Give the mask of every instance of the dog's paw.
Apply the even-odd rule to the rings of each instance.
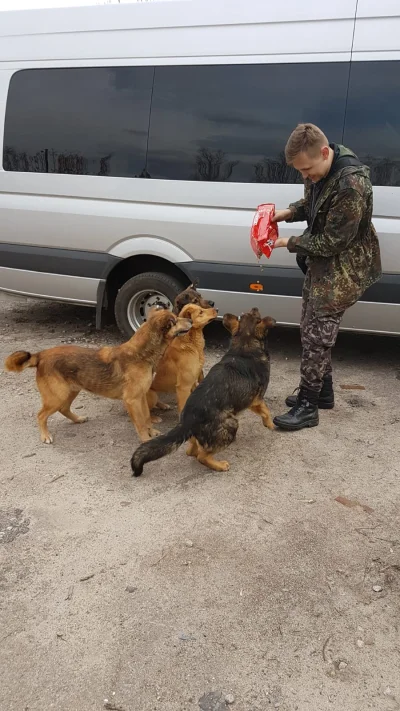
[[[165,411],[171,410],[171,406],[165,403],[158,401],[156,406],[158,410]]]
[[[42,443],[47,444],[49,444],[48,445],[53,443],[53,438],[51,434],[47,434],[49,435],[42,435],[41,438]]]
[[[224,460],[218,462],[220,471],[228,471],[230,468],[229,462]]]
[[[76,421],[76,424],[79,424],[87,422],[89,418],[86,416],[79,416]]]
[[[151,422],[154,423],[158,423],[162,422],[162,419],[160,417],[156,416],[153,416],[152,414],[151,418]]]
[[[159,435],[160,435],[160,431],[156,429],[152,428],[149,430],[149,434],[151,438],[155,437]]]

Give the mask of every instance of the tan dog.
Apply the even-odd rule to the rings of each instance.
[[[54,441],[47,427],[48,417],[58,411],[74,423],[84,423],[88,418],[76,416],[69,408],[79,392],[83,390],[106,397],[123,401],[141,440],[145,441],[159,433],[151,427],[151,418],[146,396],[152,382],[153,374],[161,357],[172,339],[189,331],[192,325],[190,320],[177,317],[171,312],[157,307],[150,314],[148,319],[128,341],[120,346],[97,349],[74,346],[60,346],[48,349],[32,355],[25,351],[16,351],[5,360],[5,370],[19,372],[28,367],[37,367],[36,381],[42,398],[42,408],[37,415],[42,443],[50,444]]]
[[[169,409],[168,405],[158,400],[158,393],[176,392],[179,414],[182,410],[188,397],[202,378],[205,342],[203,331],[204,327],[218,317],[218,310],[213,308],[206,309],[193,304],[189,304],[180,311],[179,318],[189,318],[192,322],[192,328],[187,334],[169,344],[163,356],[160,361],[150,389],[147,396],[147,400],[150,409],[157,407],[162,410]]]

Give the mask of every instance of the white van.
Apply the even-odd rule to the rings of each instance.
[[[106,309],[114,310],[120,328],[128,335],[143,322],[150,306],[158,300],[169,304],[180,290],[199,277],[200,291],[224,312],[241,312],[255,305],[282,324],[298,325],[303,275],[287,250],[276,250],[261,272],[249,245],[249,232],[255,207],[269,201],[282,208],[303,195],[300,176],[285,164],[283,152],[287,137],[298,122],[309,121],[318,124],[333,142],[344,143],[370,166],[374,192],[374,222],[380,238],[384,275],[345,316],[343,328],[379,333],[400,334],[400,7],[397,0],[344,0],[270,3],[263,0],[232,0],[228,3],[187,1],[0,13],[0,143],[3,149],[0,176],[0,290],[96,307],[98,327]],[[281,235],[300,234],[306,225],[281,225]],[[254,294],[249,285],[259,282],[262,291]]]

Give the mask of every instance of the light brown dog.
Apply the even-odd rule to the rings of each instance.
[[[47,427],[48,417],[58,411],[74,423],[84,423],[88,418],[76,416],[69,407],[82,389],[109,398],[122,400],[142,441],[145,441],[159,433],[151,427],[151,418],[146,396],[152,382],[153,375],[160,359],[171,340],[189,331],[192,325],[189,319],[180,318],[163,308],[154,308],[150,314],[148,319],[128,341],[120,346],[97,349],[74,346],[60,346],[48,349],[32,355],[25,351],[16,351],[5,360],[5,370],[19,372],[28,367],[37,367],[36,377],[38,388],[42,398],[42,408],[37,415],[42,443],[50,444],[54,441]]]
[[[188,304],[180,311],[179,318],[189,318],[192,322],[192,328],[187,334],[169,344],[160,361],[150,389],[147,396],[147,400],[150,409],[157,407],[163,411],[170,407],[158,399],[158,393],[176,392],[178,411],[181,412],[189,396],[203,376],[205,339],[203,333],[204,327],[218,317],[218,310],[214,308],[205,308],[192,304]]]

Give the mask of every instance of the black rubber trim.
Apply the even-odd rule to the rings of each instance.
[[[251,293],[249,284],[259,282],[263,287],[263,293],[272,295],[301,297],[304,277],[300,269],[296,267],[292,268],[263,266],[263,270],[257,265],[245,265],[194,261],[186,262],[181,265],[187,272],[191,280],[199,279],[199,289],[207,289],[219,291],[246,292]],[[361,297],[360,301],[379,302],[393,304],[400,304],[400,274],[384,274],[379,281],[368,289]]]
[[[0,243],[0,266],[9,268],[88,278],[105,279],[111,270],[120,259],[116,257],[103,252],[98,252],[20,245],[9,243]]]

